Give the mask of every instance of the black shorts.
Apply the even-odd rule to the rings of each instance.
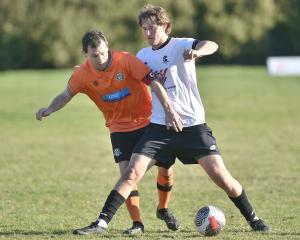
[[[147,126],[133,131],[127,132],[115,132],[110,134],[111,141],[114,158],[116,163],[123,161],[129,161],[131,157],[134,148],[141,137],[145,132],[147,128]]]
[[[167,130],[165,125],[150,124],[147,130],[136,146],[133,152],[136,153],[141,154],[156,160],[158,164],[167,168],[168,168],[174,164],[176,157],[184,164],[196,164],[198,159],[204,156],[215,154],[220,155],[215,139],[210,128],[205,123],[199,125],[183,128],[183,131],[179,132],[175,132],[174,130]]]

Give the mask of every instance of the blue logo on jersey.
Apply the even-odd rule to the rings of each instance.
[[[106,102],[116,102],[121,100],[130,95],[132,94],[130,93],[128,88],[124,88],[116,92],[108,94],[103,96],[102,99]]]

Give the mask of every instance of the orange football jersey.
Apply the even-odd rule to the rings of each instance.
[[[103,114],[106,121],[106,126],[109,128],[110,132],[123,132],[132,131],[148,125],[151,113],[151,97],[143,80],[150,71],[148,67],[133,55],[127,52],[117,51],[112,51],[112,62],[106,71],[97,71],[90,61],[86,60],[80,67],[75,70],[70,79],[68,85],[69,91],[73,94],[82,93],[87,95],[97,106]]]

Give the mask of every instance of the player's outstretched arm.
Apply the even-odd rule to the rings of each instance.
[[[54,112],[64,107],[72,98],[73,97],[69,91],[67,87],[64,91],[55,97],[47,108],[41,108],[37,111],[36,115],[36,119],[40,121],[41,121],[43,117],[47,117],[48,116]]]
[[[204,40],[206,41],[199,41],[195,47],[195,49],[191,49],[185,50],[183,56],[185,60],[191,60],[200,57],[213,54],[213,53],[217,51],[218,47],[217,43],[216,43],[212,41]]]
[[[180,117],[177,113],[178,112],[174,111],[171,105],[171,103],[167,94],[163,86],[158,80],[155,80],[150,83],[151,90],[155,92],[156,95],[159,99],[164,109],[166,117],[165,121],[166,123],[167,129],[170,129],[171,126],[175,131],[182,131],[183,125],[182,121]]]

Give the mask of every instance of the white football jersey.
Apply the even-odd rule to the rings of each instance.
[[[198,91],[194,60],[189,61],[185,61],[183,57],[184,50],[191,49],[195,39],[189,38],[171,38],[167,44],[161,48],[154,50],[150,47],[144,48],[138,52],[137,57],[146,64],[154,73],[160,77],[161,82],[166,90],[171,101],[173,108],[180,116],[183,121],[183,126],[186,127],[205,123],[205,114],[201,99]],[[152,111],[151,122],[158,124],[165,125],[165,115],[164,110],[157,96],[152,91]]]

